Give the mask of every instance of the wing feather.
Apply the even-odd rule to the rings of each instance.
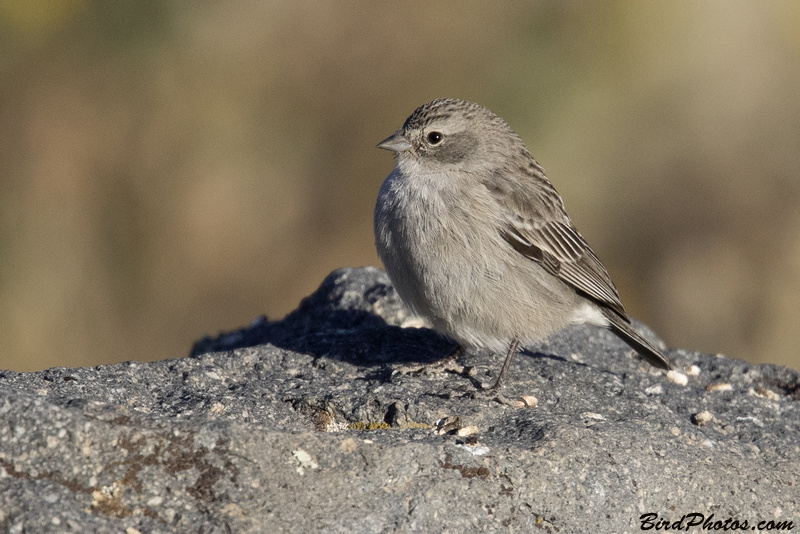
[[[517,252],[538,263],[550,273],[572,287],[578,292],[602,306],[614,311],[627,321],[628,319],[617,290],[604,267],[566,214],[561,199],[544,174],[537,172],[530,176],[531,180],[513,183],[502,175],[496,174],[484,185],[496,196],[498,207],[505,212],[504,225],[498,229],[501,235]]]

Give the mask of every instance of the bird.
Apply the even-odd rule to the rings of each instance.
[[[502,389],[512,361],[521,346],[537,342],[570,325],[585,324],[608,328],[653,366],[668,371],[673,367],[659,349],[634,329],[607,270],[567,214],[563,200],[522,140],[501,117],[479,104],[453,98],[438,98],[415,109],[399,130],[376,146],[395,153],[396,165],[380,187],[374,213],[374,229],[377,252],[399,296],[412,312],[426,319],[435,330],[458,342],[458,349],[483,348],[507,355],[490,393]]]

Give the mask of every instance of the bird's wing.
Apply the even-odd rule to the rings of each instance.
[[[546,271],[560,279],[588,298],[605,307],[610,308],[623,317],[627,318],[618,293],[606,270],[578,232],[572,227],[559,223],[550,222],[539,228],[531,230],[522,230],[512,225],[500,229],[501,236],[518,252],[541,265]]]
[[[589,299],[621,316],[625,321],[629,321],[617,291],[606,270],[584,239],[573,225],[566,213],[561,198],[544,175],[539,166],[536,164],[528,170],[533,174],[522,183],[513,183],[496,174],[486,186],[497,198],[499,210],[505,211],[502,225],[498,229],[501,235],[516,251],[539,264],[548,272],[561,280]]]

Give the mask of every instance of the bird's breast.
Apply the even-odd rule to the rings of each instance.
[[[434,321],[458,314],[469,307],[476,290],[487,287],[482,278],[499,278],[499,274],[492,271],[495,262],[487,262],[487,252],[480,246],[499,238],[487,214],[480,214],[483,208],[447,187],[451,178],[446,175],[418,177],[412,182],[396,171],[383,183],[376,208],[375,219],[376,244],[379,254],[390,277],[403,300],[418,313]]]

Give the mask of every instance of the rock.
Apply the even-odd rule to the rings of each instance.
[[[701,520],[755,527],[759,521],[800,525],[800,373],[783,367],[751,364],[719,356],[674,349],[667,354],[687,379],[684,386],[651,369],[610,333],[591,327],[571,328],[515,359],[505,393],[515,406],[463,395],[492,382],[504,356],[472,351],[462,358],[465,372],[418,375],[392,373],[393,366],[436,361],[454,349],[451,342],[424,328],[400,328],[410,320],[383,271],[367,268],[337,270],[294,312],[278,323],[261,318],[242,330],[197,342],[191,357],[150,363],[133,362],[89,368],[56,368],[34,373],[0,372],[0,530],[8,532],[357,532],[622,532]],[[696,414],[714,414],[700,426]]]

